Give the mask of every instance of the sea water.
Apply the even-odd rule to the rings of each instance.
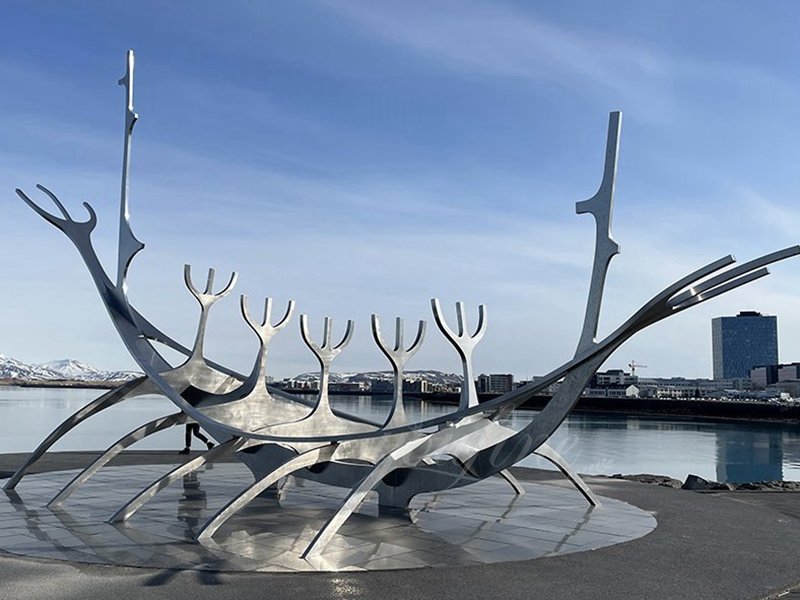
[[[800,480],[800,428],[797,424],[731,421],[609,414],[572,413],[548,442],[580,472],[585,474],[646,473],[666,475],[683,480],[689,472],[716,481]],[[0,453],[31,452],[44,437],[65,419],[104,391],[94,389],[1,387],[0,392]],[[177,411],[170,402],[159,396],[144,396],[125,401],[102,412],[78,426],[54,446],[55,451],[105,449],[129,431],[150,420]],[[387,414],[391,401],[386,397],[354,396],[332,396],[332,406],[379,420]],[[153,435],[136,444],[132,449],[157,449],[178,452],[183,446],[183,427],[177,427]],[[454,410],[450,406],[409,399],[405,405],[410,420],[429,418]],[[518,430],[535,418],[536,412],[519,410],[505,422],[509,426]],[[553,468],[543,460],[529,456],[520,465]]]

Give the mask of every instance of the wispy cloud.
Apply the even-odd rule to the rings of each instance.
[[[743,86],[770,94],[798,96],[798,86],[754,64],[727,62],[665,50],[637,39],[622,37],[611,31],[578,25],[567,27],[538,14],[530,5],[524,10],[499,2],[453,2],[384,4],[354,0],[341,2],[323,2],[327,8],[345,16],[376,40],[414,54],[419,63],[439,66],[468,78],[499,77],[523,79],[536,83],[559,84],[581,93],[599,96],[610,102],[626,101],[636,118],[645,121],[669,122],[673,120],[674,103],[680,97],[674,86],[680,81],[707,88],[723,85]]]
[[[202,7],[163,31],[144,18],[129,20],[140,55],[132,191],[133,225],[147,246],[131,270],[131,293],[139,308],[183,341],[192,338],[197,309],[181,284],[182,263],[242,272],[239,291],[284,302],[292,296],[317,324],[325,314],[358,320],[356,339],[335,368],[379,368],[384,365],[367,332],[369,313],[430,319],[429,298],[489,305],[490,327],[476,355],[477,369],[531,375],[547,371],[574,351],[587,290],[594,229],[590,216],[575,217],[573,202],[588,197],[598,186],[605,131],[601,111],[619,107],[626,111],[614,231],[624,250],[611,266],[601,328],[608,332],[667,283],[730,251],[742,260],[792,243],[799,224],[794,212],[797,88],[788,70],[729,44],[717,55],[703,42],[669,34],[649,37],[635,13],[619,27],[540,4],[493,2],[330,2],[320,4],[232,5],[223,17]],[[45,183],[78,213],[83,199],[92,202],[101,218],[96,237],[103,259],[113,265],[119,180],[122,95],[115,83],[122,56],[107,57],[111,70],[100,75],[74,65],[85,59],[84,40],[98,56],[110,51],[96,40],[56,39],[39,55],[6,52],[0,60],[1,99],[0,183],[7,197],[0,233],[12,271],[2,303],[5,352],[33,361],[72,354],[79,338],[83,357],[109,369],[129,365],[68,242],[15,199],[13,188]],[[796,326],[794,301],[800,267],[776,266],[779,275],[693,311],[630,342],[614,365],[634,359],[650,364],[652,374],[710,374],[709,318],[745,307],[781,314],[781,327]],[[212,315],[208,351],[245,371],[253,361],[254,339],[229,301]],[[294,327],[277,338],[270,366],[281,376],[315,368]],[[458,370],[458,359],[433,330],[416,364]],[[780,336],[787,358],[800,356],[798,336]],[[81,16],[99,27],[108,13],[94,8]],[[73,69],[62,73],[49,57],[63,55]],[[236,35],[208,34],[213,23]],[[37,30],[30,19],[19,35]],[[742,20],[733,29],[749,31]],[[775,40],[758,39],[768,49]]]
[[[422,59],[439,63],[455,70],[473,74],[529,78],[546,81],[573,81],[576,77],[612,87],[631,76],[644,77],[663,77],[669,66],[659,57],[644,47],[620,41],[593,31],[568,31],[542,19],[500,3],[471,2],[468,10],[463,10],[463,2],[420,3],[410,7],[406,4],[378,4],[366,2],[327,2],[328,8],[346,15],[376,37],[414,52]]]
[[[745,213],[751,216],[751,220],[744,228],[752,230],[753,226],[757,224],[759,228],[773,232],[775,236],[795,238],[800,244],[800,214],[795,208],[795,202],[790,198],[781,198],[771,199],[766,197],[757,190],[747,188],[735,187],[732,195]]]

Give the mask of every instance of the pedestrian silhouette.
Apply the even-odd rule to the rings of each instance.
[[[209,440],[200,430],[200,427],[198,423],[187,423],[185,431],[185,447],[178,454],[189,454],[191,449],[191,440],[193,436],[205,443],[208,449],[214,448],[214,443]]]

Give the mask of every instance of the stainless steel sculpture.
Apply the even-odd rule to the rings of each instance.
[[[210,270],[203,292],[194,286],[189,265],[184,272],[186,286],[201,306],[197,333],[191,349],[180,344],[140,314],[128,301],[126,276],[133,259],[144,247],[133,233],[129,221],[128,185],[132,131],[137,118],[133,105],[134,53],[128,52],[126,76],[119,82],[126,90],[124,148],[120,204],[117,273],[114,281],[104,270],[90,239],[98,219],[93,208],[84,202],[89,219],[76,222],[55,195],[41,185],[37,186],[56,206],[62,217],[47,212],[19,189],[17,193],[29,207],[71,239],[83,259],[123,343],[146,375],[107,393],[70,417],[48,436],[4,486],[12,491],[29,470],[57,440],[83,421],[117,403],[145,393],[158,393],[170,399],[179,411],[143,425],[118,440],[52,499],[51,507],[64,502],[115,455],[153,432],[193,419],[205,428],[220,445],[164,474],[118,510],[109,520],[124,522],[160,490],[182,476],[225,455],[235,454],[253,473],[254,482],[238,493],[200,528],[196,539],[206,541],[229,519],[260,494],[290,475],[350,489],[346,499],[303,551],[303,557],[319,554],[370,491],[377,491],[381,511],[404,510],[416,494],[469,485],[494,475],[504,476],[518,494],[524,491],[506,470],[533,452],[556,464],[592,505],[599,502],[582,480],[546,442],[573,407],[592,374],[622,343],[647,326],[768,274],[765,266],[800,253],[800,247],[791,247],[729,269],[735,261],[730,255],[711,263],[662,290],[605,339],[596,340],[603,290],[611,259],[620,251],[610,232],[621,118],[621,112],[611,112],[602,184],[595,196],[577,204],[577,212],[593,214],[596,224],[596,248],[584,324],[574,357],[543,377],[491,401],[479,405],[473,383],[472,350],[483,335],[487,324],[485,307],[479,306],[479,322],[472,336],[468,333],[463,304],[457,303],[457,333],[446,324],[438,299],[431,300],[434,320],[461,357],[464,379],[459,407],[447,415],[408,423],[402,400],[402,370],[424,341],[425,323],[420,321],[414,343],[404,348],[402,318],[397,320],[394,347],[384,343],[377,314],[370,322],[375,343],[393,367],[395,387],[394,403],[388,417],[381,423],[331,409],[326,391],[332,360],[343,351],[352,336],[354,324],[349,320],[341,342],[332,346],[332,321],[326,316],[321,345],[311,340],[307,314],[300,317],[301,336],[320,364],[320,392],[315,403],[303,401],[266,386],[266,363],[270,340],[289,324],[296,304],[290,300],[284,316],[272,325],[272,299],[266,299],[263,320],[259,323],[249,312],[246,296],[241,297],[241,315],[260,340],[259,351],[249,376],[206,360],[202,352],[205,330],[211,307],[234,288],[236,273],[220,292],[213,293],[214,270]],[[543,411],[525,428],[517,432],[501,424],[502,418],[530,398],[561,379],[561,385]],[[173,366],[157,351],[156,342],[186,355],[184,363]]]
[[[404,331],[404,323],[402,317],[397,317],[395,330],[396,334],[394,347],[390,348],[384,342],[381,334],[378,314],[373,314],[371,318],[372,331],[374,339],[380,350],[387,358],[392,366],[394,387],[393,404],[388,416],[383,425],[385,427],[395,427],[402,426],[407,422],[403,403],[403,373],[406,363],[420,348],[425,336],[426,325],[424,321],[420,321],[415,339],[407,350],[403,347]]]

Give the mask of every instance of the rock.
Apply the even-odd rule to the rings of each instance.
[[[733,491],[738,488],[736,486],[730,483],[719,482],[708,480],[693,474],[687,475],[687,477],[685,482],[681,485],[681,489],[697,491]]]
[[[662,475],[644,474],[633,474],[625,475],[616,473],[608,477],[618,479],[663,486],[698,491],[773,491],[800,492],[800,481],[779,481],[749,482],[735,484],[708,480],[693,474],[688,475],[685,482]]]
[[[747,482],[736,484],[734,489],[742,491],[780,491],[793,492],[800,491],[800,482],[792,481],[764,481],[760,482]]]
[[[734,484],[721,482],[709,482],[709,489],[713,490],[722,491],[733,491],[737,488]]]
[[[623,475],[618,473],[611,475],[611,478],[638,482],[640,483],[653,484],[673,488],[678,488],[682,485],[680,481],[667,476],[648,474],[635,474]]]
[[[681,483],[680,481],[666,476],[654,475],[636,475],[637,480],[645,483],[654,484],[666,487],[676,488],[680,487]]]
[[[718,485],[718,482],[713,482],[693,474],[689,474],[681,487],[681,489],[696,491],[708,490],[712,490],[714,485]]]
[[[744,483],[737,484],[736,488],[737,490],[754,491],[765,489],[757,483],[751,482],[746,482]]]

